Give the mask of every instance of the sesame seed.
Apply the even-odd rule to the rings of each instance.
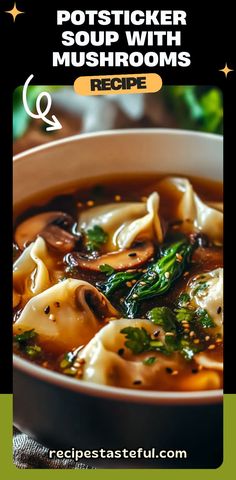
[[[118,201],[117,202],[121,200],[121,196],[119,195],[115,195],[114,199],[116,200],[114,201]]]
[[[130,288],[131,286],[132,288],[132,283],[129,281],[127,281],[126,284],[126,286]]]
[[[170,272],[165,272],[165,276],[168,280],[170,276]]]
[[[83,206],[82,202],[77,202],[77,207],[81,208]]]
[[[166,371],[168,374],[172,374],[173,370],[172,368],[168,367],[167,366]]]
[[[189,275],[189,273],[190,272],[186,271],[183,276],[185,277]]]
[[[134,285],[134,284],[138,281],[134,279],[130,281],[132,282],[131,283]]]
[[[205,341],[209,341],[210,340],[210,336],[208,335],[206,336],[205,337]]]
[[[195,333],[194,331],[190,331],[189,336],[192,337],[196,334]]]
[[[146,284],[146,282],[142,281],[140,281],[139,284],[143,286],[147,285]]]
[[[184,328],[184,332],[187,333],[189,332],[190,328],[188,327],[186,328]]]
[[[213,344],[212,344],[208,346],[208,349],[211,350],[215,349],[216,346]]]
[[[138,385],[142,383],[141,380],[136,380],[132,383],[135,385]]]
[[[51,313],[50,312],[50,307],[48,304],[44,309],[44,313],[47,314]]]
[[[192,342],[195,344],[199,344],[200,342],[200,340],[198,339],[196,339]]]
[[[193,375],[194,374],[198,373],[198,368],[193,368],[192,371]]]
[[[117,353],[118,353],[118,355],[122,356],[123,355],[125,351],[124,348],[120,348]]]
[[[55,315],[51,314],[49,316],[49,320],[54,321],[55,321]]]
[[[60,306],[60,302],[56,301],[57,302],[54,302],[55,307],[59,308]]]
[[[166,332],[166,334],[164,335],[168,336],[172,336],[176,335],[172,332]]]
[[[132,297],[133,298],[137,298],[139,296],[137,294],[133,294]]]
[[[161,330],[158,331],[157,329],[154,333],[153,331],[153,335],[155,338],[159,335],[160,331]]]
[[[178,370],[174,370],[172,373],[172,375],[177,375],[179,373]]]
[[[181,254],[177,253],[176,254],[176,259],[178,262],[182,262],[183,258]]]
[[[147,269],[143,269],[143,273],[147,273]]]
[[[90,206],[94,206],[94,201],[93,200],[89,200],[85,203],[87,203],[87,206],[92,207]]]
[[[217,309],[217,314],[220,314],[222,310],[222,308],[220,305]]]
[[[137,255],[137,253],[136,252],[132,252],[127,255],[130,257],[136,257]]]
[[[217,340],[216,338],[216,342],[217,344],[222,343],[222,339],[218,338]]]

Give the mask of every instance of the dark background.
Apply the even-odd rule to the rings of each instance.
[[[80,9],[98,10],[127,9],[127,2],[105,2],[93,5],[87,2],[83,4],[77,0],[58,0],[54,2],[47,0],[17,0],[17,8],[27,13],[18,17],[14,24],[12,17],[3,11],[13,9],[14,0],[0,0],[0,50],[1,68],[0,81],[1,107],[0,111],[1,165],[1,230],[0,239],[2,244],[0,249],[1,273],[1,311],[2,315],[1,334],[1,386],[4,393],[12,393],[12,382],[11,307],[11,271],[12,195],[12,92],[18,85],[22,85],[32,72],[35,76],[35,84],[58,85],[72,84],[79,75],[88,75],[138,72],[142,73],[155,72],[160,74],[164,84],[189,85],[216,85],[222,89],[224,99],[225,179],[227,183],[225,189],[226,223],[232,227],[234,218],[233,209],[230,218],[230,205],[234,204],[233,191],[228,180],[232,178],[234,153],[233,142],[234,129],[233,114],[235,103],[235,71],[229,74],[227,80],[220,70],[227,61],[229,68],[236,69],[235,57],[233,53],[234,37],[234,17],[229,2],[221,4],[212,3],[212,8],[205,2],[176,2],[161,1],[156,5],[150,2],[136,4],[132,9],[187,10],[187,26],[182,27],[182,46],[180,50],[189,51],[191,55],[191,67],[165,67],[152,69],[147,67],[133,68],[96,68],[52,67],[52,51],[76,50],[76,47],[64,47],[60,45],[61,32],[66,29],[76,31],[81,28],[68,24],[61,27],[56,25],[56,10],[61,9],[69,10]],[[233,282],[230,278],[225,287],[226,302],[225,351],[225,393],[236,393],[233,355],[235,340],[234,296],[230,301],[229,287]],[[232,232],[228,233],[228,247],[225,252],[226,273],[233,272],[234,252]],[[129,51],[127,45],[119,42],[119,50]],[[136,49],[144,52],[145,48],[139,47]],[[164,30],[169,27],[159,27]],[[174,46],[168,49],[175,50]],[[151,30],[156,30],[152,25]]]

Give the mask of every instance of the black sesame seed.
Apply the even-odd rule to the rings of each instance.
[[[217,314],[220,314],[222,310],[221,306],[220,305],[217,309]]]
[[[169,367],[168,368],[167,366],[166,371],[168,374],[172,374],[173,373],[173,369]]]
[[[117,353],[118,353],[118,355],[122,356],[123,355],[125,351],[124,348],[120,348]]]
[[[44,308],[44,312],[45,314],[49,314],[50,310],[50,306],[49,305]]]
[[[192,371],[193,375],[194,374],[198,373],[198,369],[197,368],[193,368]]]
[[[56,301],[55,303],[55,307],[59,308],[60,306],[60,302]]]
[[[159,335],[160,331],[161,330],[157,331],[157,329],[153,334],[154,337],[157,337]]]
[[[141,380],[136,380],[132,383],[135,385],[138,385],[142,383]]]
[[[136,252],[132,252],[128,254],[129,257],[133,257],[137,256],[137,253]]]

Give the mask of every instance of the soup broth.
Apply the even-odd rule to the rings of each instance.
[[[223,264],[222,241],[222,183],[196,178],[153,174],[131,175],[91,179],[72,185],[66,185],[58,191],[47,192],[16,207],[13,245],[14,259],[13,324],[15,353],[41,366],[73,377],[78,380],[136,389],[182,391],[216,389],[222,387],[223,334],[222,329],[222,280]]]

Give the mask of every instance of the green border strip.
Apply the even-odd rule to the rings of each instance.
[[[236,395],[224,394],[224,460],[221,466],[216,469],[169,469],[139,470],[135,469],[123,470],[118,469],[82,470],[60,469],[50,470],[44,469],[42,474],[42,469],[19,469],[13,464],[12,447],[12,405],[13,395],[9,394],[0,396],[0,461],[0,472],[4,480],[33,479],[41,479],[43,474],[45,480],[50,479],[50,480],[58,478],[68,479],[78,475],[87,479],[96,477],[105,480],[112,476],[113,480],[118,480],[123,472],[136,480],[143,480],[143,476],[145,471],[145,478],[154,479],[158,478],[166,480],[175,478],[177,480],[199,480],[199,476],[203,480],[219,480],[231,478],[235,468],[236,460],[235,448],[236,442]]]

